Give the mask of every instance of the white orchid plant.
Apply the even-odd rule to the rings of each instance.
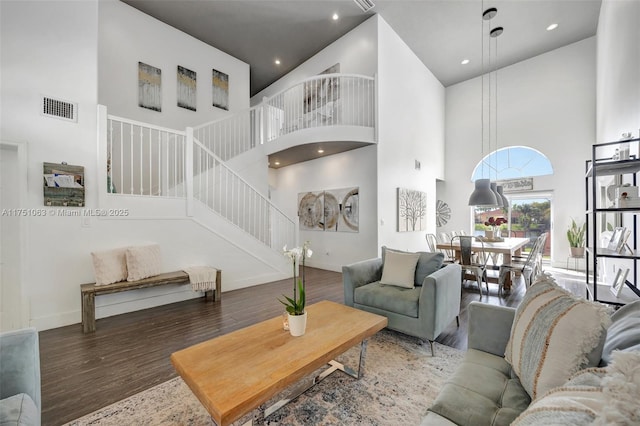
[[[310,243],[306,240],[302,247],[296,247],[288,251],[286,244],[283,249],[284,255],[291,260],[293,268],[293,280],[294,284],[293,289],[293,298],[285,297],[286,301],[279,300],[285,307],[287,312],[291,315],[303,315],[304,313],[306,300],[305,299],[306,294],[305,277],[305,259],[312,256],[312,251],[309,247]],[[301,279],[297,279],[297,266],[301,263]]]

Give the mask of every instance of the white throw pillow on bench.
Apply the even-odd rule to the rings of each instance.
[[[156,244],[144,246],[130,247],[126,249],[126,264],[128,272],[127,281],[135,281],[160,274],[162,270],[162,261],[161,257],[160,246]]]
[[[91,254],[92,258],[96,285],[106,285],[127,280],[128,274],[126,258],[126,248],[119,248],[110,250],[92,252]]]

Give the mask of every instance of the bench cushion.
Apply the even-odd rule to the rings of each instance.
[[[508,363],[501,357],[473,349],[469,349],[459,368],[444,386],[429,411],[433,412],[447,419],[456,424],[475,425],[509,425],[522,412],[529,406],[531,399]]]
[[[0,425],[5,426],[14,426],[39,425],[40,421],[37,407],[28,394],[20,393],[4,399],[0,400]]]
[[[356,304],[373,307],[383,310],[400,314],[415,318],[418,318],[418,309],[421,287],[411,288],[404,288],[382,284],[378,281],[356,288],[354,292],[354,301]]]

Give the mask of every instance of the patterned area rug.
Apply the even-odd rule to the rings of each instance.
[[[419,345],[417,339],[384,329],[368,341],[364,378],[356,380],[339,371],[335,372],[292,402],[266,418],[266,424],[274,425],[418,425],[448,377],[452,374],[465,352],[435,343],[436,356],[432,358],[428,344]],[[206,411],[183,381],[178,377],[87,415],[67,424],[72,426],[81,425],[205,425],[210,426],[212,422]],[[358,345],[336,359],[356,369],[360,345]],[[240,425],[250,419],[249,415],[234,424]]]

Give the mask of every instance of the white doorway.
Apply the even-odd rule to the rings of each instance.
[[[23,286],[23,254],[25,235],[25,218],[18,210],[22,208],[23,194],[26,194],[26,180],[27,176],[26,167],[25,146],[21,144],[16,144],[0,142],[0,284],[0,331],[14,330],[28,326],[29,316]]]

